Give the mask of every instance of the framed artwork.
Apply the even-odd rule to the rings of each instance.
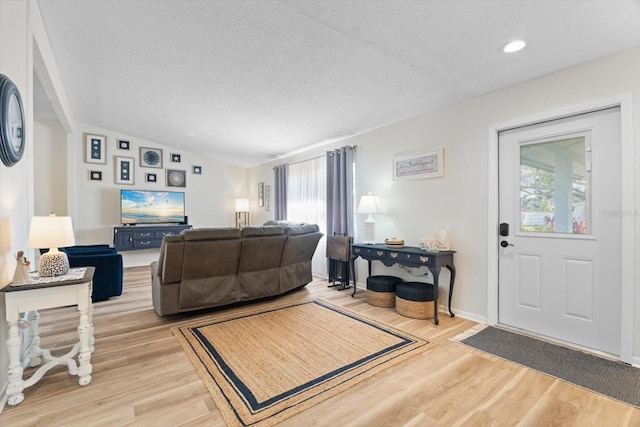
[[[271,209],[270,200],[271,202],[271,185],[266,185],[265,188],[265,192],[264,196],[265,202],[265,209],[266,211],[270,211]]]
[[[259,182],[258,185],[258,205],[259,207],[263,207],[264,205],[264,184],[263,182]]]
[[[171,162],[178,163],[182,162],[181,161],[181,156],[180,154],[172,153],[171,156]]]
[[[145,176],[145,180],[146,182],[155,183],[157,182],[157,175],[154,173],[146,173]]]
[[[140,167],[157,168],[162,168],[162,149],[149,148],[145,147],[140,147]]]
[[[116,167],[115,184],[125,184],[134,185],[134,158],[128,157],[116,157]]]
[[[89,176],[90,174],[90,180],[98,181],[102,181],[102,171],[97,171],[91,170]]]
[[[419,154],[395,156],[393,162],[393,176],[394,180],[403,180],[418,179],[440,177],[444,176],[444,169],[443,148],[435,151]]]
[[[182,188],[186,187],[186,170],[178,170],[166,169],[166,186],[169,187],[182,187]]]
[[[192,168],[192,173],[195,174],[200,175],[202,172],[202,167],[200,166],[195,166],[195,164]]]
[[[125,150],[130,150],[130,141],[117,139],[117,143],[118,149]]]
[[[102,164],[106,164],[106,136],[102,135],[90,134],[85,134],[85,162],[90,163]]]

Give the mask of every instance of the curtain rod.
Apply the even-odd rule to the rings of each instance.
[[[301,163],[308,161],[326,157],[326,154],[322,154],[317,156],[302,160],[290,163],[287,164],[292,165],[293,165]],[[347,145],[345,147],[354,151],[358,150],[357,149],[357,145],[351,146]],[[278,166],[274,166],[273,169],[274,169]],[[327,153],[329,152],[331,151],[327,151]]]

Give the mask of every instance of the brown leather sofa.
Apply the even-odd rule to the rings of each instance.
[[[317,225],[268,222],[266,226],[256,227],[183,230],[180,235],[163,237],[159,259],[151,264],[153,306],[159,316],[231,304],[238,302],[279,295],[312,282],[311,259],[322,235]]]

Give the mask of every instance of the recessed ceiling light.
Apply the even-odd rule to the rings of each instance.
[[[506,53],[513,53],[521,50],[527,45],[526,41],[522,39],[517,39],[519,40],[514,40],[509,42],[502,46],[501,50]]]

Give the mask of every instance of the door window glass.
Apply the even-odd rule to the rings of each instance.
[[[589,183],[587,158],[588,148],[585,134],[561,139],[548,140],[544,142],[527,143],[520,145],[520,231],[536,233],[590,234]]]

